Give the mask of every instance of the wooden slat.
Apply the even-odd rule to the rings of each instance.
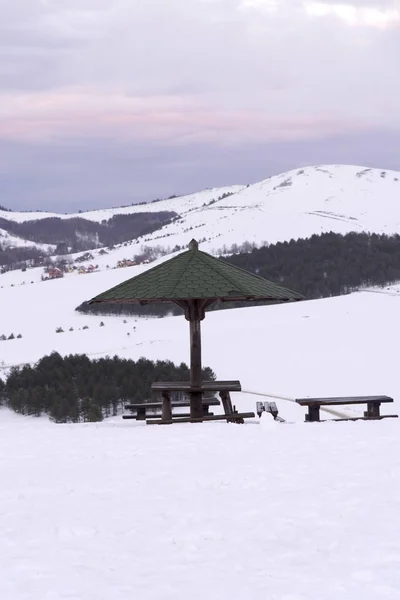
[[[144,407],[149,408],[161,408],[162,406],[162,402],[153,402],[149,403],[145,403],[129,404],[125,405],[125,409],[129,410],[140,409]]]
[[[146,419],[160,419],[161,417],[161,413],[160,413],[156,415],[146,415]],[[125,419],[138,420],[136,415],[123,415],[122,418]],[[187,417],[186,418],[190,417],[190,413],[178,413],[180,414],[176,414],[176,417],[183,418]],[[208,416],[212,416],[215,414],[211,412],[206,415]]]
[[[154,382],[151,386],[152,391],[171,391],[194,392],[207,392],[234,391],[241,392],[241,386],[240,381],[235,381],[210,381],[212,382],[203,381],[200,387],[191,386],[190,382],[184,382],[180,381],[172,382]]]
[[[166,424],[181,423],[190,422],[199,423],[207,421],[228,420],[232,421],[236,421],[241,420],[247,418],[254,418],[255,414],[251,412],[246,413],[233,413],[229,415],[221,415],[205,416],[201,418],[193,418],[189,417],[181,418],[178,417],[174,419],[166,421],[160,420],[156,421],[152,420],[145,421],[148,425],[155,424],[159,425]]]
[[[372,403],[391,403],[395,400],[387,396],[358,396],[356,397],[345,397],[311,398],[306,398],[296,399],[296,403],[302,406],[319,405],[319,406],[340,405],[350,405]]]
[[[153,402],[149,403],[145,403],[131,404],[124,405],[126,410],[136,410],[143,407],[148,408],[162,408],[162,402]],[[203,399],[203,406],[219,406],[221,401],[216,398],[210,399]],[[190,407],[190,402],[172,402],[171,404],[172,408],[186,407]]]

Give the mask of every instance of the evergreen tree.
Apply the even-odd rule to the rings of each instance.
[[[90,422],[96,422],[101,421],[103,420],[103,416],[101,410],[98,406],[94,405],[92,405],[90,411],[88,412],[88,416],[87,421]]]
[[[120,408],[127,402],[142,402],[151,398],[151,383],[157,380],[189,380],[189,368],[183,363],[177,367],[171,361],[159,361],[155,362],[142,358],[137,361],[108,357],[92,361],[85,355],[73,355],[62,357],[56,352],[44,357],[33,367],[27,365],[21,368],[12,368],[5,384],[0,385],[0,393],[4,403],[14,410],[22,414],[39,415],[46,412],[56,423],[91,421],[97,421],[107,416],[118,414]],[[215,375],[211,369],[206,367],[203,371],[204,380],[215,380]]]

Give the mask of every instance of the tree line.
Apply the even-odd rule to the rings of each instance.
[[[346,294],[365,286],[383,286],[400,280],[400,235],[393,235],[362,233],[350,233],[343,235],[330,232],[312,236],[306,239],[292,240],[271,245],[266,245],[249,253],[232,255],[224,260],[241,268],[254,272],[283,286],[298,292],[308,299],[313,299]]]
[[[154,232],[169,223],[179,216],[173,211],[161,211],[159,212],[145,212],[122,215],[118,214],[100,223],[77,217],[62,219],[58,217],[50,217],[22,222],[17,222],[0,217],[0,229],[4,229],[11,234],[33,242],[57,245],[63,244],[73,252],[77,252],[92,249],[100,245],[107,246],[123,243]]]
[[[139,403],[151,398],[151,384],[155,381],[172,381],[189,380],[190,371],[184,362],[177,366],[169,361],[153,361],[143,358],[136,361],[120,358],[116,356],[91,360],[85,355],[76,354],[63,357],[55,352],[39,360],[34,366],[13,367],[5,383],[0,378],[0,399],[3,404],[20,414],[39,416],[46,413],[56,423],[101,421],[105,417],[118,415],[126,402]],[[210,367],[203,368],[203,380],[215,380],[216,376]]]
[[[306,238],[273,244],[266,244],[259,249],[247,242],[242,246],[251,251],[243,252],[236,246],[230,249],[237,252],[219,259],[259,275],[282,286],[302,294],[307,299],[313,299],[347,294],[364,286],[383,286],[400,280],[400,235],[393,235],[362,233],[337,234],[331,232]],[[183,314],[182,309],[172,303],[141,305],[129,304],[104,304],[90,305],[84,303],[77,307],[78,312],[94,314],[148,316],[158,317]],[[214,304],[209,310],[251,305],[255,303],[232,303]]]

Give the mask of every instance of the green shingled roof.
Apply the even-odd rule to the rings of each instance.
[[[301,295],[279,286],[267,280],[209,255],[199,250],[197,242],[193,239],[188,250],[169,260],[139,275],[128,280],[93,298],[89,303],[108,302],[140,302],[173,301],[192,299],[249,300],[293,301],[303,299]]]

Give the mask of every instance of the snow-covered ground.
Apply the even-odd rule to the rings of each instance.
[[[186,246],[193,237],[205,240],[202,247],[205,251],[215,253],[225,246],[229,248],[233,244],[241,244],[246,241],[258,244],[276,242],[307,237],[325,232],[342,233],[368,231],[387,234],[400,233],[400,172],[343,165],[323,165],[290,171],[249,186],[236,186],[206,190],[198,193],[144,205],[94,211],[73,215],[58,215],[46,213],[34,213],[0,212],[0,217],[20,221],[55,216],[65,218],[77,216],[99,222],[116,214],[126,214],[147,211],[173,211],[181,215],[180,219],[138,240],[138,247],[143,244],[150,246],[160,245],[164,247]],[[112,254],[107,258],[113,264],[122,257],[131,258],[130,247],[122,248],[119,256]],[[223,194],[233,194],[218,201]]]
[[[254,600],[398,600],[400,592],[399,502],[400,498],[400,420],[389,419],[378,422],[304,423],[304,410],[288,400],[276,400],[281,414],[288,422],[280,425],[266,415],[239,425],[220,423],[187,424],[159,427],[123,420],[120,416],[98,424],[56,425],[44,418],[22,417],[0,408],[0,598],[7,600]],[[254,410],[258,397],[249,392],[268,393],[289,398],[330,395],[385,394],[395,397],[395,403],[384,411],[399,413],[400,384],[398,364],[400,285],[386,289],[366,291],[344,297],[279,306],[238,309],[207,314],[203,324],[203,360],[223,379],[240,379],[244,392],[232,395],[238,410]],[[0,341],[0,374],[6,375],[11,366],[35,361],[54,350],[62,354],[87,353],[93,357],[118,354],[123,357],[189,361],[189,327],[184,318],[142,319],[87,316],[73,312],[78,304],[149,267],[141,266],[80,276],[68,273],[62,280],[39,282],[39,269],[11,272],[0,276],[0,334],[23,334],[21,339]],[[54,332],[60,325],[65,333]]]
[[[43,419],[18,417],[4,409],[0,409],[0,529],[0,597],[6,600],[222,600],[398,600],[400,588],[399,498],[400,494],[400,427],[398,421],[278,425],[263,417],[260,425],[190,424],[161,427],[138,426],[115,419],[100,424],[56,426]]]

